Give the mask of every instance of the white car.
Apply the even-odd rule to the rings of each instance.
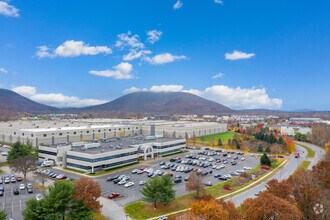
[[[8,156],[8,153],[6,152],[1,152],[1,155],[4,156]]]
[[[134,182],[129,182],[125,184],[124,187],[126,188],[130,187],[134,185]]]
[[[20,184],[19,189],[21,190],[25,190],[25,184]]]
[[[147,182],[145,181],[141,181],[140,180],[139,185],[143,185]]]
[[[243,157],[242,156],[241,161],[244,161],[245,159],[245,157]]]
[[[36,200],[39,201],[42,199],[43,199],[43,195],[41,194],[37,194],[36,196]]]
[[[227,158],[231,158],[231,155],[228,155]]]
[[[117,184],[120,185],[124,185],[127,181],[126,180],[122,180]]]
[[[26,187],[28,188],[32,188],[32,184],[30,183],[28,183]]]
[[[249,167],[243,167],[243,169],[247,170],[251,170],[253,168]]]
[[[138,169],[133,169],[132,172],[134,174],[138,172]]]

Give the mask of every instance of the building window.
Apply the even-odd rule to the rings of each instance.
[[[76,135],[76,132],[73,132],[74,135]]]
[[[59,136],[62,136],[62,133],[59,133]]]
[[[47,137],[47,134],[43,134],[43,137]]]
[[[31,134],[31,137],[33,137],[33,134]]]
[[[86,133],[89,133],[89,131],[86,131]]]
[[[22,136],[24,136],[24,133],[22,133]]]
[[[98,132],[101,132],[101,130],[98,130]]]

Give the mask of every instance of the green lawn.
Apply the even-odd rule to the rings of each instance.
[[[308,147],[304,145],[299,144],[299,146],[303,147],[303,149],[304,147],[307,152],[307,157],[311,158],[315,157],[315,151]]]
[[[233,139],[233,137],[235,133],[236,132],[226,132],[222,133],[216,134],[205,136],[200,137],[200,140],[203,141],[209,141],[213,139],[216,141],[220,138],[221,138],[222,142],[223,143],[227,143],[229,139]]]
[[[311,162],[312,161],[303,161],[299,167],[299,169],[303,169],[307,170],[307,169],[309,166]]]

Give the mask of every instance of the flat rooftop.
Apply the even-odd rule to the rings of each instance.
[[[124,149],[136,148],[136,145],[138,145],[150,143],[161,143],[173,141],[177,140],[181,140],[180,139],[172,138],[166,138],[160,137],[162,138],[156,138],[151,140],[145,139],[147,137],[141,136],[137,136],[133,137],[115,138],[107,139],[107,142],[103,142],[99,141],[99,142],[101,146],[97,148],[97,147],[93,148],[85,149],[82,147],[72,147],[72,151],[76,152],[80,152],[92,154],[97,154],[107,152],[116,151]],[[88,143],[93,143],[91,142],[85,142]]]

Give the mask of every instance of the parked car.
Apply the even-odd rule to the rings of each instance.
[[[243,169],[247,170],[251,170],[253,168],[249,167],[243,167]]]
[[[215,179],[216,178],[218,178],[222,175],[220,174],[214,174]]]
[[[27,189],[31,188],[32,189],[33,188],[31,183],[28,183],[26,186],[26,188],[29,188]]]
[[[37,194],[36,197],[35,197],[37,201],[41,201],[39,200],[43,199],[43,195],[41,194]]]
[[[18,182],[22,181],[22,177],[21,176],[17,176],[16,179]]]
[[[120,180],[122,181],[118,182],[118,185],[123,185],[128,181],[124,180]]]
[[[0,191],[0,196],[3,196],[4,195],[4,191]]]
[[[203,183],[207,186],[212,186],[212,183],[209,181],[207,181]]]
[[[129,182],[125,184],[124,187],[126,188],[130,187],[134,185],[134,182]]]
[[[120,182],[121,180],[118,178],[112,181],[116,184]]]
[[[13,194],[15,195],[19,195],[19,191],[18,188],[14,188],[16,189],[13,189]]]
[[[145,184],[146,182],[147,181],[143,181],[143,180],[139,182],[139,184],[140,186]]]
[[[29,193],[33,193],[33,188],[27,188],[27,192]]]
[[[19,189],[21,190],[25,190],[25,184],[20,184]]]
[[[116,176],[107,177],[106,181],[107,180],[108,181],[112,181],[118,178],[120,176],[118,175],[114,175]]]
[[[244,161],[245,159],[245,157],[243,157],[242,156],[241,161]]]

